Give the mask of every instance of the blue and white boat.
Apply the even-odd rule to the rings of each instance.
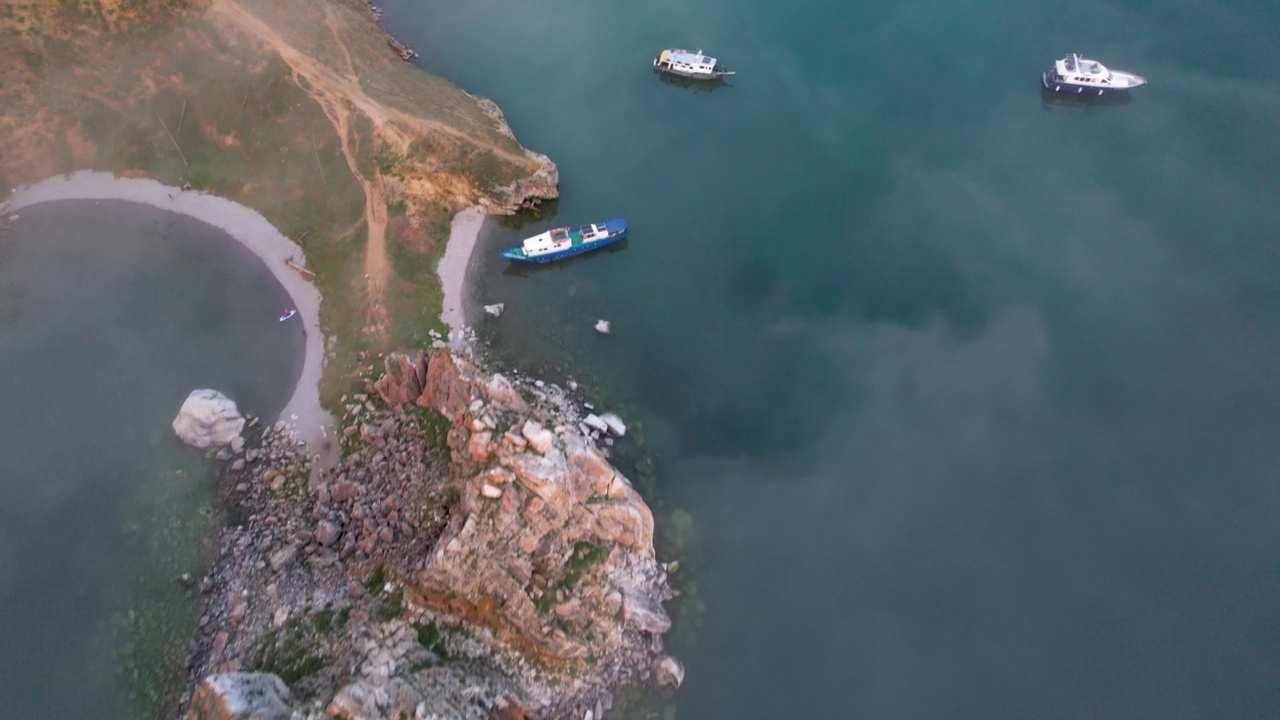
[[[600,222],[575,227],[558,227],[526,239],[522,243],[508,247],[500,252],[500,258],[523,263],[540,263],[563,259],[604,247],[626,238],[628,234],[628,225],[622,217],[613,217]]]
[[[1098,61],[1072,53],[1059,60],[1042,74],[1043,85],[1047,89],[1055,92],[1096,96],[1123,93],[1133,88],[1146,84],[1146,78],[1129,72],[1108,69]]]

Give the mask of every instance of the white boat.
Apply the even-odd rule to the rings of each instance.
[[[1146,78],[1133,73],[1117,70],[1110,70],[1096,60],[1085,58],[1075,53],[1071,53],[1059,60],[1042,74],[1042,81],[1045,88],[1054,92],[1097,96],[1122,93],[1147,83]]]
[[[701,49],[692,52],[684,49],[665,48],[653,61],[653,70],[690,79],[713,80],[736,74],[732,70],[720,65],[716,58],[704,55]]]

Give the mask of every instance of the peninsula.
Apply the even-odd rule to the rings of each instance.
[[[245,718],[603,718],[622,687],[646,681],[679,686],[684,668],[661,652],[670,566],[656,560],[650,509],[595,443],[622,426],[600,430],[559,387],[526,384],[486,372],[466,341],[461,302],[463,275],[483,214],[511,213],[557,195],[558,172],[550,159],[520,146],[496,105],[404,63],[412,53],[382,32],[369,5],[359,0],[177,0],[140,4],[108,0],[0,5],[0,190],[16,189],[0,212],[57,198],[120,198],[192,215],[224,229],[256,253],[291,293],[309,331],[303,375],[280,422],[255,425],[225,470],[230,511],[213,568],[192,582],[206,606],[186,665],[187,687],[171,708],[194,720]]]

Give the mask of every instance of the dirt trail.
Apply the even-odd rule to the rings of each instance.
[[[297,49],[267,24],[234,0],[213,0],[212,10],[270,46],[290,67],[296,77],[306,77],[307,83],[301,85],[320,105],[335,127],[341,142],[342,151],[352,172],[360,183],[366,197],[365,219],[368,227],[368,242],[365,267],[368,278],[371,321],[380,328],[385,320],[382,297],[390,271],[386,250],[386,205],[376,171],[371,179],[359,169],[352,127],[353,114],[359,112],[372,122],[379,140],[386,142],[398,153],[405,154],[414,140],[428,133],[446,134],[486,148],[490,152],[520,165],[532,166],[530,156],[514,153],[436,121],[412,115],[385,105],[369,96],[360,83],[340,33],[334,29],[333,37],[347,61],[347,69],[336,69]],[[325,20],[332,27],[331,16]]]

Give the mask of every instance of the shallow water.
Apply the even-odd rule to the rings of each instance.
[[[1069,6],[1004,2],[858,4],[733,2],[459,3],[386,1],[388,28],[422,53],[423,65],[500,104],[522,142],[560,164],[563,199],[537,222],[493,232],[481,248],[477,300],[507,303],[501,319],[477,318],[501,359],[553,375],[572,374],[641,429],[654,472],[630,469],[650,492],[669,551],[679,550],[687,592],[671,647],[689,666],[684,688],[658,701],[684,718],[1222,718],[1280,716],[1280,623],[1276,623],[1280,502],[1280,295],[1277,223],[1280,5],[1087,1]],[[627,216],[633,231],[626,248],[553,267],[516,271],[495,260],[497,248],[556,223],[577,224],[616,214]],[[1074,50],[1152,78],[1127,104],[1084,105],[1042,95],[1038,74],[1056,58]],[[649,71],[652,55],[667,46],[703,47],[740,73],[710,92],[664,82]],[[608,339],[591,332],[596,317],[614,322]]]
[[[173,580],[185,571],[199,575],[207,565],[207,545],[220,497],[209,462],[175,438],[170,424],[190,389],[209,386],[229,394],[246,414],[274,417],[287,401],[301,368],[303,338],[299,324],[276,321],[288,298],[259,259],[210,225],[128,202],[67,201],[23,208],[17,222],[0,226],[0,400],[0,704],[9,718],[150,717],[183,677],[182,665],[194,627],[196,604]]]

